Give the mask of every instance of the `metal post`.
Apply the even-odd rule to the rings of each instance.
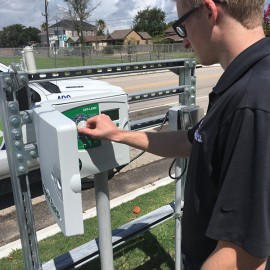
[[[19,106],[18,102],[13,100],[15,90],[19,88],[21,85],[17,79],[15,74],[4,74],[0,76],[0,109],[3,125],[3,130],[6,147],[9,166],[10,170],[10,174],[17,217],[21,240],[24,259],[24,265],[26,270],[37,270],[42,269],[38,253],[38,250],[34,220],[33,216],[30,191],[28,177],[28,171],[26,163],[26,158],[22,136]],[[20,77],[25,81],[25,78]]]
[[[45,16],[45,24],[46,30],[45,28],[46,32],[46,36],[47,50],[47,55],[49,59],[50,55],[50,44],[49,39],[48,20],[48,0],[45,0],[45,13],[41,15]]]
[[[99,245],[98,243],[100,253],[101,269],[104,270],[114,270],[113,259],[112,236],[111,225],[110,206],[109,197],[108,176],[108,172],[103,172],[95,175],[95,185],[96,203],[98,223],[99,237]]]
[[[182,193],[181,180],[182,179],[178,178],[181,174],[181,160],[177,158],[175,165],[175,174],[176,180],[175,193],[175,222],[176,220],[175,227],[175,269],[177,270],[181,270],[182,268],[182,264],[181,245],[181,230],[182,232],[181,223],[181,207]]]
[[[175,270],[182,270],[183,268],[182,253],[181,249],[182,233],[181,219],[182,219],[182,205],[184,189],[184,186],[186,178],[186,173],[183,173],[183,172],[187,166],[187,160],[183,159],[176,159],[175,168],[175,176],[176,180],[175,193],[175,218],[176,222],[175,227],[175,259]]]
[[[183,266],[181,246],[181,238],[182,230],[181,224],[182,212],[182,201],[184,190],[184,186],[186,178],[186,171],[188,161],[184,159],[176,159],[175,170],[176,183],[175,200],[175,218],[176,222],[175,226],[175,270],[182,270]],[[190,106],[194,106],[196,102],[195,89],[196,80],[194,75],[194,71],[196,62],[190,59],[185,61],[184,68],[179,70],[179,86],[186,86],[183,94],[179,95],[179,104],[190,107]],[[180,129],[184,130],[193,123],[186,123],[183,115],[184,107],[181,110],[179,115],[180,119]],[[190,121],[190,114],[189,119]]]

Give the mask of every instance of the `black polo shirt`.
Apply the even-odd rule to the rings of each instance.
[[[193,143],[187,176],[185,190],[182,239],[182,249],[186,263],[192,269],[198,269],[215,248],[218,240],[229,241],[243,247],[246,251],[255,256],[262,257],[270,256],[270,38],[264,38],[241,53],[228,67],[209,96],[209,107],[205,118],[189,132],[189,139]]]

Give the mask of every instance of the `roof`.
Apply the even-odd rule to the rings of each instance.
[[[141,37],[141,38],[145,40],[149,40],[153,38],[146,32],[138,32],[138,33]]]
[[[56,23],[48,27],[51,28],[55,28],[60,27],[66,30],[75,30],[74,25],[77,21],[67,20],[62,20]],[[83,31],[90,31],[90,30],[94,31],[96,30],[96,26],[93,25],[86,22],[82,22]]]
[[[166,38],[174,41],[175,42],[182,42],[183,40],[183,38],[182,38],[177,34],[176,33],[172,27],[171,25],[165,32],[166,36]]]
[[[85,42],[91,42],[102,41],[106,41],[108,39],[108,35],[103,35],[101,36],[85,36],[84,38]]]
[[[127,29],[123,30],[115,30],[111,35],[110,33],[110,37],[112,37],[112,39],[117,40],[121,40],[125,39],[125,37],[131,32],[135,30],[132,29]]]
[[[69,37],[66,42],[72,43],[76,43],[79,39],[79,37]]]

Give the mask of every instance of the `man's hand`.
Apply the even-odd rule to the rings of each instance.
[[[116,126],[111,120],[110,117],[104,114],[100,114],[100,115],[95,116],[88,119],[86,123],[86,127],[82,128],[78,128],[78,132],[89,136],[95,139],[103,139],[108,140],[117,141],[117,134],[122,131],[118,128]]]

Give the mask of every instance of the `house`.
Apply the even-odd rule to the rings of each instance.
[[[152,44],[152,37],[146,32],[137,32],[132,29],[119,30],[115,30],[112,34],[108,35],[100,36],[96,36],[96,26],[92,25],[88,23],[84,22],[83,25],[83,30],[84,40],[87,46],[98,47],[105,47],[108,45],[139,45]],[[59,48],[67,47],[67,48],[71,47],[80,46],[80,42],[78,34],[75,29],[74,24],[71,20],[62,20],[49,27],[49,35],[50,47],[61,47]],[[42,42],[46,43],[46,32],[43,32],[40,34]]]
[[[111,45],[129,45],[133,44],[134,45],[152,44],[152,37],[146,32],[136,32],[135,30],[131,29],[127,29],[123,30],[116,30],[111,34],[108,37],[108,41],[110,44]]]
[[[97,47],[97,48],[100,47],[106,47],[108,44],[108,35],[103,35],[101,36],[85,36],[84,39],[86,45],[88,46]]]
[[[146,32],[139,32],[137,33],[141,36],[142,40],[141,44],[152,44],[152,37]]]
[[[171,25],[166,31],[165,29],[165,33],[167,42],[172,43],[181,43],[183,42],[183,38],[182,38],[176,33],[172,27]]]
[[[66,47],[70,47],[79,46],[79,37],[68,37],[66,41],[65,42]]]
[[[66,47],[68,44],[72,44],[77,42],[78,34],[75,28],[75,23],[76,25],[77,21],[67,20],[62,20],[50,26],[49,26],[48,30],[49,32],[49,36],[50,46],[62,47]],[[96,26],[93,25],[83,21],[82,25],[82,29],[84,37],[91,36],[95,36],[96,32]],[[41,36],[41,40],[45,41],[47,36],[46,32],[43,32],[39,35]],[[70,38],[71,38],[67,44],[66,41]]]

